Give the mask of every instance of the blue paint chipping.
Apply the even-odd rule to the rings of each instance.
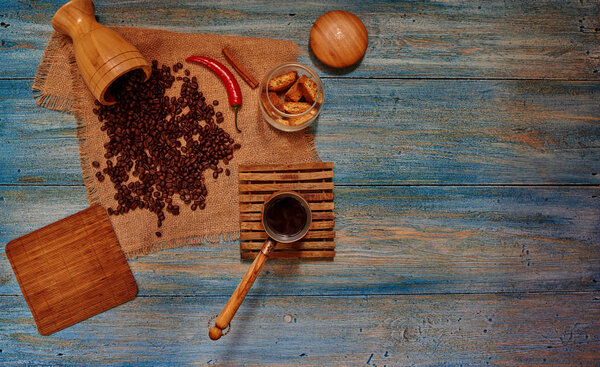
[[[298,356],[300,357],[304,357],[308,355],[305,353],[303,353]]]

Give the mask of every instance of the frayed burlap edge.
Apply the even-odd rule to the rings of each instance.
[[[57,53],[57,50],[64,47],[70,41],[67,37],[63,37],[52,35],[49,40],[45,49],[40,63],[36,72],[32,86],[32,90],[34,91],[34,98],[36,98],[36,104],[42,107],[58,111],[67,112],[71,112],[73,107],[72,92],[67,96],[58,96],[50,94],[46,94],[42,92],[44,86],[51,67],[54,62],[54,58]],[[76,62],[73,56],[70,62],[71,69]]]

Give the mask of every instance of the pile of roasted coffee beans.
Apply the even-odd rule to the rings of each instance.
[[[110,92],[118,103],[108,106],[101,105],[97,102],[93,111],[102,123],[101,128],[111,140],[105,144],[105,167],[95,160],[91,166],[97,170],[95,178],[102,183],[108,175],[114,187],[117,206],[108,208],[109,215],[121,215],[137,209],[149,210],[157,215],[159,228],[165,219],[165,212],[179,216],[180,208],[174,199],[178,196],[178,202],[190,206],[190,210],[205,209],[207,192],[204,175],[204,170],[211,169],[213,178],[217,179],[222,172],[229,177],[230,171],[219,166],[220,161],[226,166],[234,158],[234,151],[241,147],[230,135],[217,125],[224,121],[221,111],[215,113],[214,106],[218,106],[218,101],[207,103],[194,76],[190,78],[189,70],[184,71],[184,76],[174,76],[169,66],[163,65],[159,69],[157,60],[152,61],[152,75],[144,82],[144,74],[139,70],[132,71],[113,83]],[[166,93],[177,81],[181,82],[179,97],[167,97]],[[178,63],[171,68],[176,74],[183,69],[183,65]],[[161,237],[161,232],[157,231],[156,236]]]

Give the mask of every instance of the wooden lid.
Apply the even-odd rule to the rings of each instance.
[[[368,33],[363,23],[358,17],[351,13],[344,11],[332,11],[322,15],[314,24],[311,30],[310,37],[310,45],[315,55],[320,61],[329,66],[337,68],[347,67],[356,63],[362,58],[366,51],[368,43]]]

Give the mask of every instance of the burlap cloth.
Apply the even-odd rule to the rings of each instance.
[[[308,162],[319,160],[310,132],[286,133],[275,130],[263,119],[259,109],[259,89],[253,90],[236,74],[243,96],[243,104],[238,116],[239,125],[243,132],[239,134],[235,131],[233,110],[228,105],[226,90],[216,75],[202,65],[185,64],[184,59],[193,54],[212,57],[228,65],[221,52],[223,47],[228,47],[239,61],[260,81],[267,72],[278,64],[296,60],[298,48],[294,42],[277,40],[202,34],[184,34],[158,30],[115,27],[114,30],[139,49],[148,61],[158,60],[159,64],[171,65],[181,61],[198,79],[199,88],[210,101],[216,99],[221,102],[215,110],[223,112],[225,120],[220,126],[234,137],[242,146],[227,167],[231,170],[231,176],[220,175],[217,180],[213,179],[211,170],[205,172],[207,189],[206,209],[193,211],[175,195],[173,199],[182,208],[179,217],[167,213],[161,228],[162,237],[158,238],[154,232],[158,231],[156,215],[146,210],[136,210],[120,216],[111,216],[111,220],[122,248],[128,258],[166,248],[214,242],[236,240],[239,236],[238,165],[252,163],[275,163]],[[54,34],[50,39],[37,72],[33,86],[40,105],[52,109],[73,112],[76,117],[82,172],[90,204],[98,203],[106,207],[117,207],[113,196],[115,191],[109,179],[101,183],[93,177],[96,171],[91,165],[91,161],[100,161],[105,168],[104,149],[102,145],[110,139],[100,128],[101,124],[92,112],[94,98],[83,81],[75,63],[71,40],[65,36]],[[169,92],[178,93],[180,82],[176,82]]]

